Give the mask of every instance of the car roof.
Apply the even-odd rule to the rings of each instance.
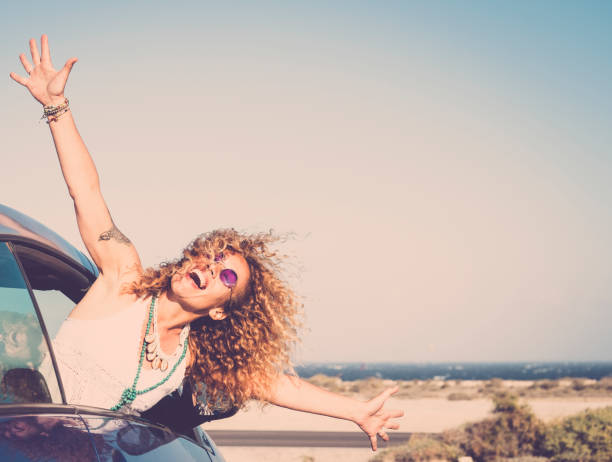
[[[33,243],[51,250],[68,260],[74,265],[81,267],[91,274],[93,278],[97,277],[98,273],[97,269],[90,259],[59,235],[39,222],[16,210],[0,203],[0,241],[15,241]]]

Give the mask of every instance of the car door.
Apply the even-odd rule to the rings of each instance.
[[[177,434],[164,427],[152,424],[146,421],[130,418],[114,413],[103,415],[99,413],[90,415],[82,411],[79,413],[86,423],[97,445],[102,445],[108,455],[106,459],[101,455],[102,460],[123,460],[131,462],[177,461],[186,462],[224,462],[223,458],[210,441],[204,436],[202,441],[197,442]],[[107,458],[114,455],[115,459]]]

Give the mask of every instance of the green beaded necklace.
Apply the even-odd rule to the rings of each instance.
[[[145,356],[147,342],[143,339],[138,366],[134,380],[131,386],[124,390],[118,403],[109,409],[115,412],[124,406],[131,404],[136,398],[138,396],[153,390],[167,382],[182,361],[186,355],[188,343],[185,339],[182,353],[178,360],[167,375],[167,376],[156,384],[141,390],[136,389],[137,384],[140,377]],[[145,338],[148,334],[153,320],[156,297],[153,295],[150,307],[147,325],[145,333]]]

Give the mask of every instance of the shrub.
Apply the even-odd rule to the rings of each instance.
[[[540,388],[544,390],[550,390],[559,386],[559,382],[555,380],[542,380],[538,382],[536,382],[539,387]]]
[[[383,450],[370,460],[370,462],[427,462],[431,460],[445,460],[454,461],[463,454],[460,448],[445,442],[440,439],[429,436],[414,434],[407,443]]]
[[[601,390],[603,390],[612,391],[612,377],[602,377],[597,384],[597,388]]]
[[[488,462],[503,457],[510,457],[529,456],[537,453],[542,441],[544,429],[543,423],[539,421],[527,406],[519,406],[517,397],[506,393],[494,397],[494,410],[495,416],[482,421],[466,425],[460,447],[477,462]]]
[[[516,411],[519,407],[518,402],[518,398],[514,395],[510,393],[499,393],[493,396],[493,400],[494,408],[493,413],[510,413]]]
[[[586,411],[577,415],[569,417],[559,423],[551,425],[547,428],[542,446],[542,455],[550,457],[551,461],[558,462],[607,462],[612,460],[612,407],[602,408],[602,409]]]
[[[369,377],[355,382],[359,385],[359,393],[370,396],[370,395],[377,394],[385,388],[385,382],[383,379],[376,377]]]
[[[486,388],[495,389],[503,388],[504,386],[504,381],[500,378],[492,378],[487,382],[485,386]]]
[[[332,377],[322,374],[316,374],[306,380],[312,384],[330,391],[334,392],[338,392],[342,391],[343,387],[343,383],[341,377]]]
[[[583,379],[575,379],[573,380],[572,381],[572,388],[577,391],[581,391],[588,387],[585,380]]]

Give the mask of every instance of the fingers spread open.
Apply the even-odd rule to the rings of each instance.
[[[387,433],[385,431],[381,430],[378,433],[384,441],[389,441],[389,437]]]
[[[33,67],[30,63],[24,53],[20,54],[19,58],[25,70],[28,74],[30,74],[33,68]]]
[[[22,77],[17,74],[13,72],[12,71],[9,75],[10,77],[18,83],[24,86],[26,86],[26,83],[27,79]]]
[[[400,425],[397,423],[387,423],[389,424],[385,424],[385,428],[390,429],[396,430],[400,428]]]
[[[40,57],[36,41],[35,39],[30,39],[30,49],[34,66],[38,65],[40,62]]]
[[[372,436],[370,436],[370,440],[372,451],[376,451],[377,449],[377,438],[376,434]]]
[[[49,52],[48,38],[46,34],[43,34],[41,38],[41,62],[45,63],[46,64],[51,64],[50,51]]]

